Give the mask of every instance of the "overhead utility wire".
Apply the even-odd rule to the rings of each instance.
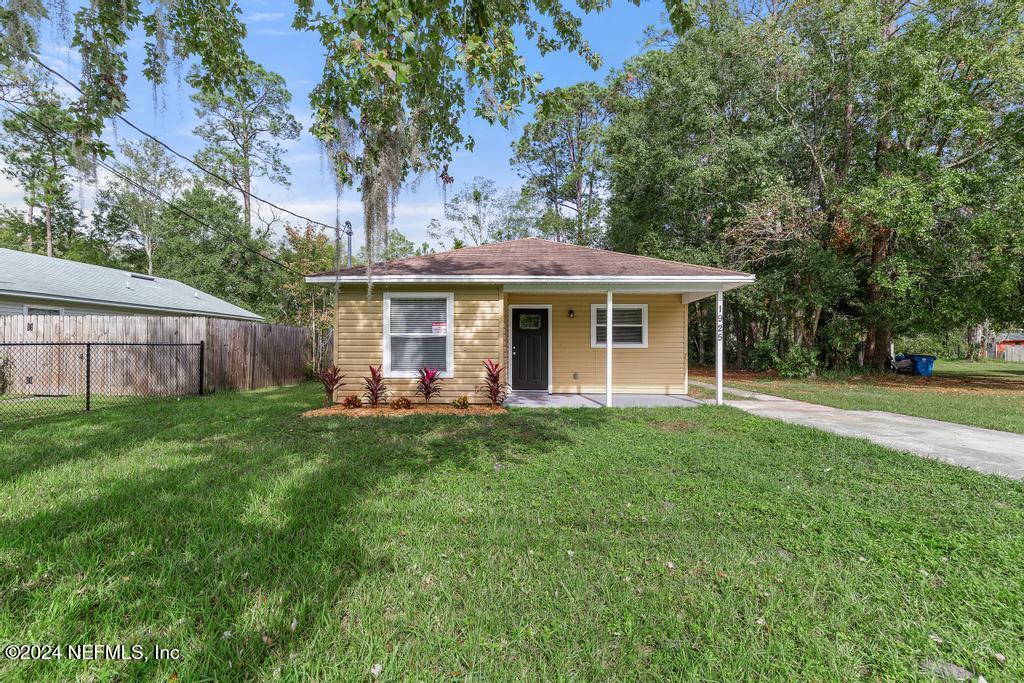
[[[115,114],[118,119],[142,135],[152,140],[174,155],[186,161],[210,176],[231,187],[235,187],[229,180],[202,165],[190,157],[179,152],[162,140],[142,129],[120,114]],[[334,227],[302,215],[260,197],[252,193],[239,190],[251,198],[268,206],[312,224],[320,226],[329,230],[334,230]],[[61,73],[41,61],[37,57],[33,57],[34,61],[41,67],[84,95],[84,93],[79,86]]]
[[[236,236],[222,230],[208,223],[129,177],[113,167],[96,158],[95,163],[186,217],[214,232],[233,240],[244,249],[293,274],[304,278],[304,274],[250,246]],[[4,108],[16,115],[26,118],[42,132],[67,142],[73,142],[61,133],[29,113],[18,109],[5,101]]]

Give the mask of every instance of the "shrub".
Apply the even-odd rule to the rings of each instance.
[[[851,368],[857,365],[858,355],[858,346],[863,340],[863,333],[858,322],[848,315],[833,313],[832,318],[820,328],[818,332],[819,345],[828,367],[835,369]]]
[[[325,405],[330,406],[334,401],[334,395],[337,389],[344,385],[344,377],[337,366],[333,364],[319,373],[318,376],[323,386],[325,393]]]
[[[496,407],[502,404],[508,395],[507,384],[501,380],[501,375],[505,368],[501,367],[497,362],[488,359],[483,361],[485,368],[485,384],[481,390],[488,398],[492,407]]]
[[[412,405],[411,401],[405,397],[400,397],[395,399],[390,402],[390,408],[397,410],[401,410],[410,409]]]
[[[316,365],[311,362],[305,362],[303,370],[303,374],[305,379],[310,380],[319,379],[320,369]]]
[[[748,361],[750,369],[757,371],[765,371],[776,369],[779,364],[779,359],[774,342],[765,338],[754,343],[753,347],[750,352]]]
[[[342,406],[347,409],[354,409],[363,407],[363,402],[361,397],[357,395],[353,394],[346,397],[342,402]]]
[[[779,373],[782,377],[790,379],[800,379],[814,376],[818,367],[817,349],[795,346],[791,348],[779,362],[778,367]]]
[[[8,393],[11,389],[13,385],[13,359],[9,356],[0,357],[0,395]]]
[[[456,399],[452,402],[452,406],[457,409],[462,410],[468,409],[470,407],[470,403],[467,395],[462,395]]]
[[[370,377],[363,378],[363,382],[365,391],[363,395],[369,405],[375,407],[387,402],[387,394],[388,390],[384,382],[382,370],[382,366],[375,367],[369,365]]]
[[[424,397],[425,402],[429,402],[431,398],[437,395],[441,392],[441,382],[440,371],[436,369],[423,367],[419,372],[416,391]]]

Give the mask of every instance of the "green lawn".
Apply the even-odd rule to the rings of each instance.
[[[955,663],[994,680],[1024,679],[1024,485],[725,408],[529,411],[482,417],[298,418],[300,412],[318,404],[318,388],[306,386],[108,410],[0,430],[0,643],[118,643],[181,648],[178,662],[0,662],[0,679],[205,680],[369,680],[370,667],[381,664],[380,679],[630,679],[803,680],[911,678],[926,661]]]
[[[981,381],[994,379],[1021,383],[1020,389],[1024,391],[1024,363],[995,360],[977,361],[955,360],[936,360],[935,369],[938,377],[960,377],[971,378]]]
[[[43,417],[47,418],[71,415],[85,411],[86,399],[85,394],[74,394],[62,396],[28,396],[7,394],[0,396],[0,427],[28,419]],[[111,407],[118,407],[141,403],[150,404],[156,401],[177,401],[186,397],[107,396],[95,395],[90,398],[90,406],[92,410],[99,410]]]
[[[826,376],[807,380],[790,380],[733,373],[726,374],[726,386],[846,409],[886,411],[1024,434],[1024,364],[1002,362],[938,361],[933,379],[890,374],[878,375]],[[705,382],[715,381],[704,372],[698,379]]]

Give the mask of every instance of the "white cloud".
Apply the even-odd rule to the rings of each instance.
[[[285,36],[294,35],[294,31],[286,29],[278,29],[267,28],[263,29],[257,29],[252,32],[253,35],[266,36]]]
[[[23,208],[23,191],[20,185],[5,175],[0,175],[0,204],[13,208]]]
[[[277,21],[285,17],[285,14],[280,12],[254,12],[244,17],[244,21],[247,23],[268,22]]]
[[[94,207],[98,187],[105,185],[112,176],[110,172],[101,167],[96,170],[96,182],[85,180],[80,181],[74,176],[70,177],[72,183],[70,195],[72,202],[86,214],[87,220]],[[26,208],[23,191],[20,185],[5,175],[0,174],[0,204],[13,209],[22,210]],[[4,166],[4,162],[0,160],[0,171]]]
[[[316,162],[318,165],[327,160],[320,154],[313,152],[307,152],[303,153],[288,154],[287,161],[290,164],[296,164]]]

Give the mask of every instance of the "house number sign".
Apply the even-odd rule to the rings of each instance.
[[[718,301],[716,313],[716,341],[722,342],[724,338],[724,321],[723,306],[721,300]]]

